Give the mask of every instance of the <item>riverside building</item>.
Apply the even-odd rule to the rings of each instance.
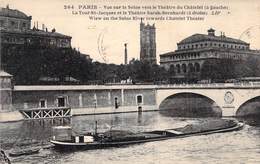
[[[31,28],[31,24],[32,16],[28,16],[24,13],[18,10],[14,9],[10,9],[8,4],[6,8],[0,8],[0,36],[1,42],[2,44],[13,45],[27,45],[36,44],[42,46],[62,48],[67,48],[71,47],[71,37],[57,32],[54,28],[50,31],[46,28],[44,24],[43,24],[41,29],[38,28],[38,23]]]
[[[220,36],[215,35],[215,30],[211,28],[208,30],[208,34],[195,34],[188,37],[177,43],[177,50],[171,52],[165,53],[160,55],[160,65],[169,70],[170,68],[174,75],[172,78],[173,81],[178,82],[184,82],[189,80],[194,81],[200,79],[201,72],[204,62],[208,60],[213,60],[227,58],[227,59],[240,60],[246,59],[247,55],[260,55],[259,51],[253,50],[250,49],[250,44],[243,41],[239,39],[236,39],[226,36],[222,31]]]

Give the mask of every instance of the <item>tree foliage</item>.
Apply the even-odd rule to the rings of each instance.
[[[43,84],[40,80],[43,77],[58,78],[59,80],[51,84],[66,84],[66,77],[72,77],[78,80],[80,84],[90,84],[94,83],[99,84],[120,82],[121,80],[132,79],[133,83],[145,83],[168,82],[175,76],[175,72],[173,66],[166,70],[158,65],[140,61],[134,59],[130,61],[128,65],[123,65],[107,64],[93,61],[88,59],[82,54],[74,49],[68,48],[55,48],[23,45],[3,45],[1,50],[2,52],[1,61],[4,65],[5,70],[14,76],[15,83],[21,85]],[[250,56],[244,60],[222,59],[206,60],[201,69],[200,79],[195,80],[210,79],[216,82],[231,79],[252,76],[260,76],[260,58],[257,56]],[[189,74],[190,78],[194,76],[193,74]]]

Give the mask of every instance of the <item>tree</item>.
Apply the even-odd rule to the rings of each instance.
[[[236,66],[238,62],[237,61],[232,59],[228,59],[224,58],[225,59],[214,59],[205,61],[202,67],[201,72],[201,79],[210,79],[213,81],[223,81],[227,79],[231,79],[236,77],[235,70],[235,66]]]

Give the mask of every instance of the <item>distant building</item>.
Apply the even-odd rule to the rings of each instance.
[[[250,50],[250,44],[245,42],[241,40],[228,37],[227,38],[223,32],[220,36],[215,36],[215,30],[211,28],[208,30],[208,34],[195,34],[184,39],[177,44],[177,50],[160,55],[160,65],[164,67],[168,70],[171,69],[173,72],[174,76],[173,78],[177,81],[181,81],[188,78],[195,79],[195,80],[199,78],[201,73],[201,68],[203,67],[203,63],[207,60],[227,58],[237,60],[242,60],[249,55],[260,55],[259,51]]]
[[[140,28],[140,60],[143,61],[148,62],[152,64],[156,64],[156,31],[155,24],[151,25],[147,24],[146,26],[141,19]]]
[[[55,29],[53,29],[49,32],[47,28],[43,25],[42,24],[42,29],[38,29],[38,24],[31,29],[31,23],[32,17],[27,15],[19,10],[11,9],[10,9],[8,5],[6,8],[0,8],[0,31],[1,43],[4,44],[21,45],[25,44],[29,45],[34,44],[50,47],[67,48],[71,47],[71,37],[58,33],[57,33]]]

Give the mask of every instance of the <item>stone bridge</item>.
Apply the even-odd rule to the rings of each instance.
[[[182,85],[184,84],[178,85],[165,85],[157,86],[156,93],[156,103],[159,109],[160,104],[167,98],[167,97],[182,93],[191,93],[201,95],[206,97],[210,99],[215,102],[215,105],[219,106],[222,110],[222,116],[235,116],[239,108],[248,101],[260,96],[260,84],[258,83],[217,83],[215,84],[196,84]]]
[[[254,99],[252,107],[255,107],[255,111],[260,105],[260,101],[254,98],[260,97],[260,82],[234,83],[222,83],[200,84],[149,85],[73,85],[65,86],[61,85],[55,86],[12,86],[11,83],[10,76],[3,75],[0,91],[0,121],[2,117],[6,118],[8,112],[12,111],[15,112],[40,108],[41,109],[63,107],[67,107],[71,108],[72,115],[89,114],[97,113],[102,114],[106,113],[133,112],[137,111],[141,108],[143,111],[156,110],[160,109],[160,105],[168,98],[179,94],[186,93],[198,95],[208,98],[214,102],[213,107],[218,106],[222,111],[222,116],[236,116],[237,112],[245,103],[247,106],[249,101]],[[115,103],[121,106],[117,109],[115,109]]]

